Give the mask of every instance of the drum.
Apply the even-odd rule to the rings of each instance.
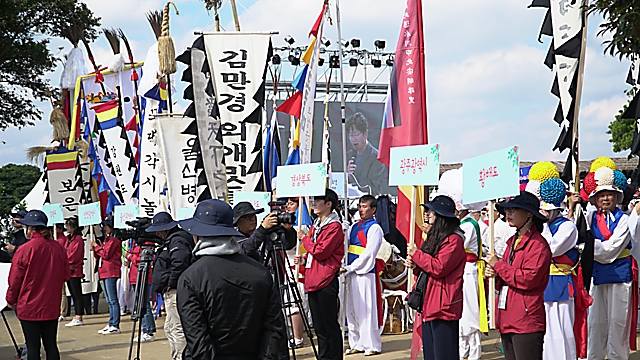
[[[380,279],[382,283],[384,289],[395,290],[400,289],[405,290],[407,289],[403,287],[407,281],[408,274],[409,272],[404,263],[404,259],[401,258],[394,253],[391,256],[390,261],[386,262],[385,268],[380,275]]]
[[[381,259],[382,260],[387,264],[389,263],[392,257],[393,253],[392,247],[390,243],[383,239],[380,248],[376,257],[377,259]]]

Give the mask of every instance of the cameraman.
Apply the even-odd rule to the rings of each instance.
[[[19,221],[23,219],[26,216],[27,212],[26,210],[19,210],[18,212],[12,213],[13,221],[12,225],[15,229],[13,233],[13,239],[12,243],[8,244],[4,244],[3,249],[6,252],[0,253],[0,262],[7,263],[11,262],[11,259],[18,247],[22,245],[28,241],[25,234],[25,229]]]
[[[248,202],[238,202],[233,209],[234,213],[233,222],[238,231],[248,238],[239,242],[241,247],[241,253],[246,255],[263,264],[271,244],[269,237],[269,232],[274,230],[275,227],[279,225],[277,214],[273,213],[266,216],[259,227],[257,227],[257,214],[264,212],[264,209],[256,209]],[[291,226],[288,228],[283,226],[285,236],[283,242],[285,251],[295,247],[296,233]]]
[[[154,292],[163,294],[167,316],[165,320],[164,329],[170,345],[172,360],[181,360],[186,343],[183,330],[178,312],[176,298],[176,292],[179,277],[187,268],[191,261],[191,253],[194,247],[193,237],[179,227],[168,212],[160,212],[153,217],[151,224],[145,231],[150,233],[154,233],[163,240],[163,244],[158,253],[153,267],[152,284]]]

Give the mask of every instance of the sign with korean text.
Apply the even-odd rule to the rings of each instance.
[[[139,206],[134,204],[130,205],[116,206],[114,208],[114,227],[122,229],[131,227],[125,223],[134,220],[140,215]]]
[[[518,195],[520,190],[519,185],[519,147],[515,146],[500,150],[463,161],[463,202],[467,204]]]
[[[268,192],[253,192],[235,191],[233,198],[233,204],[234,206],[240,202],[246,201],[250,203],[256,209],[265,209],[261,214],[257,214],[259,224],[270,211],[269,203],[271,200],[271,194]]]
[[[437,185],[439,178],[440,161],[439,144],[430,145],[407,146],[390,148],[389,186],[407,186],[430,185]]]
[[[88,204],[84,205],[78,205],[78,218],[80,226],[87,226],[91,225],[100,224],[101,220],[100,203],[98,202]]]
[[[192,218],[195,212],[195,207],[186,207],[184,208],[179,208],[177,211],[177,216],[175,220],[177,221],[184,220],[190,218]]]
[[[52,226],[56,224],[60,224],[64,223],[63,209],[61,204],[48,204],[42,206],[42,210],[48,218],[48,226]]]
[[[321,163],[312,163],[310,164],[282,166],[278,166],[278,177],[276,193],[278,197],[316,196],[320,196],[325,194],[326,183],[327,175],[326,166]]]

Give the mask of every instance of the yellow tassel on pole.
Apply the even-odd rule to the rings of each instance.
[[[176,15],[180,15],[176,6],[173,2],[167,2],[164,8],[163,12],[162,31],[158,41],[159,70],[162,75],[169,75],[177,72],[175,49],[173,41],[169,33],[169,5],[173,5]]]

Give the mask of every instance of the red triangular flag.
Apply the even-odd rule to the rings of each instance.
[[[286,113],[299,119],[301,115],[302,101],[302,92],[299,91],[295,93],[288,99],[275,109],[276,111]]]

